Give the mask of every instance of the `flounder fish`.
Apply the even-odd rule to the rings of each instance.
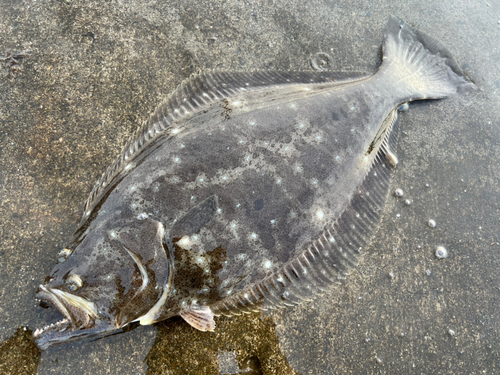
[[[65,318],[33,333],[40,350],[71,341],[101,337],[118,332],[131,322],[147,325],[178,315],[193,327],[202,331],[214,331],[214,316],[231,316],[298,304],[326,291],[355,265],[378,224],[389,187],[390,170],[399,162],[393,151],[397,107],[414,100],[444,98],[476,87],[463,74],[447,50],[439,43],[392,16],[388,21],[383,44],[383,61],[375,75],[366,75],[326,72],[298,72],[204,73],[195,75],[182,83],[150,117],[127,144],[119,157],[96,183],[85,205],[84,213],[71,243],[59,253],[59,262],[38,290],[37,297],[58,309]]]

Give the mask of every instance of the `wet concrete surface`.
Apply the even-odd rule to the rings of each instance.
[[[0,270],[0,373],[79,374],[134,373],[197,374],[241,373],[250,374],[402,374],[499,374],[500,224],[499,202],[500,120],[500,5],[495,2],[410,1],[405,3],[330,1],[185,1],[181,2],[141,1],[0,1]],[[311,303],[266,314],[219,320],[217,334],[196,333],[179,318],[89,343],[69,344],[37,355],[26,333],[60,318],[54,309],[41,309],[33,298],[37,287],[54,266],[57,252],[70,239],[94,181],[117,156],[126,140],[155,107],[184,79],[197,70],[248,71],[258,69],[285,70],[310,70],[310,56],[323,51],[332,57],[333,70],[374,72],[379,64],[383,29],[390,13],[444,43],[480,90],[468,95],[438,101],[415,103],[400,118],[400,135],[396,152],[399,158],[382,222],[358,268],[340,285]],[[438,245],[448,249],[448,257],[440,260],[434,255]],[[405,192],[402,198],[391,194],[398,187]],[[436,221],[435,229],[428,226],[429,218]]]

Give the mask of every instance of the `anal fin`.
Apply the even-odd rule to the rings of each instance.
[[[214,315],[209,306],[198,306],[194,307],[188,307],[181,310],[180,315],[185,321],[193,327],[203,332],[207,331],[214,332],[215,327]]]

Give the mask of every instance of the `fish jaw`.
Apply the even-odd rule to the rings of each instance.
[[[38,298],[53,305],[64,317],[64,318],[46,327],[34,330],[33,337],[39,349],[44,350],[56,345],[78,340],[99,336],[106,335],[107,332],[116,330],[118,328],[106,321],[99,319],[96,304],[86,299],[58,289],[40,285],[37,295]]]

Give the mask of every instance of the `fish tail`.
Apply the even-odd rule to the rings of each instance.
[[[383,49],[383,62],[379,72],[390,76],[390,81],[395,83],[395,89],[401,92],[406,101],[426,99],[438,99],[477,88],[463,73],[449,52],[443,45],[427,35],[417,30],[414,30],[398,18],[391,16],[386,27]]]

